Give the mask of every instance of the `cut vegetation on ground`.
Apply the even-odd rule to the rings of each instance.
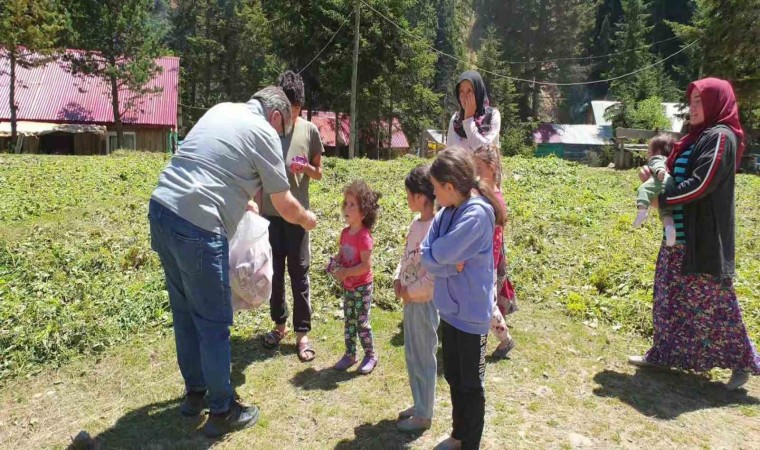
[[[174,357],[170,315],[160,266],[148,243],[147,199],[167,158],[149,154],[75,158],[0,155],[0,448],[65,447],[79,431],[85,430],[106,448],[129,448],[151,444],[158,448],[206,448],[213,444],[192,431],[201,424],[178,415],[182,384]],[[753,378],[746,391],[727,393],[715,382],[727,376],[725,370],[703,375],[636,372],[624,364],[625,355],[646,350],[651,329],[651,286],[660,233],[656,217],[642,230],[631,230],[636,173],[586,168],[557,159],[505,159],[505,197],[510,207],[509,258],[522,309],[510,319],[518,345],[509,361],[488,363],[485,448],[598,447],[698,447],[751,448],[760,438],[760,383]],[[233,332],[233,380],[241,396],[262,408],[261,424],[216,444],[227,448],[431,448],[448,430],[450,418],[448,387],[441,376],[433,430],[419,436],[398,434],[393,427],[396,413],[410,402],[403,355],[399,302],[392,297],[391,279],[411,216],[404,199],[403,177],[419,160],[382,161],[328,159],[324,181],[312,185],[313,206],[321,221],[312,236],[315,363],[300,364],[291,337],[276,354],[262,348],[259,337],[271,326],[266,309],[238,314]],[[342,354],[339,290],[319,269],[335,248],[341,226],[339,210],[341,187],[358,175],[384,194],[375,240],[376,305],[372,320],[381,353],[378,371],[366,378],[327,370]],[[760,177],[739,176],[737,194],[737,289],[747,325],[756,343],[760,334]]]

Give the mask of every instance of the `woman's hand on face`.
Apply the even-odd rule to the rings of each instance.
[[[639,174],[638,172],[639,177],[642,182],[646,182],[652,175],[651,171],[648,166],[642,166],[639,170]]]
[[[471,92],[465,96],[463,100],[463,107],[465,114],[465,119],[468,119],[474,116],[476,112],[477,106],[475,99],[474,93]]]

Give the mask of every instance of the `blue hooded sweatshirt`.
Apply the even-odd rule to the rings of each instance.
[[[488,333],[494,300],[494,279],[493,240],[495,217],[492,207],[484,197],[476,196],[468,199],[456,208],[448,207],[441,210],[437,213],[426,237],[421,244],[421,263],[430,274],[434,276],[434,290],[433,301],[440,314],[441,318],[451,325],[464,332],[483,335]],[[457,272],[456,265],[464,262],[463,272]]]

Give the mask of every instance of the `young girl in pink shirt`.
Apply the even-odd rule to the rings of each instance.
[[[378,200],[382,195],[372,190],[363,180],[357,180],[345,187],[342,209],[344,219],[347,225],[343,230],[340,237],[340,250],[327,269],[341,282],[345,290],[343,297],[344,315],[344,334],[347,353],[333,366],[337,370],[345,371],[356,363],[356,340],[357,334],[365,354],[357,371],[362,374],[370,374],[378,363],[370,321],[370,312],[373,288],[373,279],[371,258],[373,246],[371,230],[376,221],[379,207]]]

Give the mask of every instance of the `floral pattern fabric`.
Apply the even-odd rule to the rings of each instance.
[[[653,347],[645,354],[645,360],[653,364],[687,370],[706,371],[716,367],[746,371],[760,376],[760,357],[747,334],[731,278],[716,277],[708,274],[681,274],[685,250],[684,244],[677,244],[673,247],[661,246],[655,274],[653,317],[654,332]]]
[[[343,296],[344,318],[344,333],[346,349],[346,354],[356,355],[356,339],[357,335],[364,350],[367,355],[374,355],[374,342],[372,330],[370,323],[370,311],[372,299],[373,284],[371,283],[354,289],[346,289]]]

